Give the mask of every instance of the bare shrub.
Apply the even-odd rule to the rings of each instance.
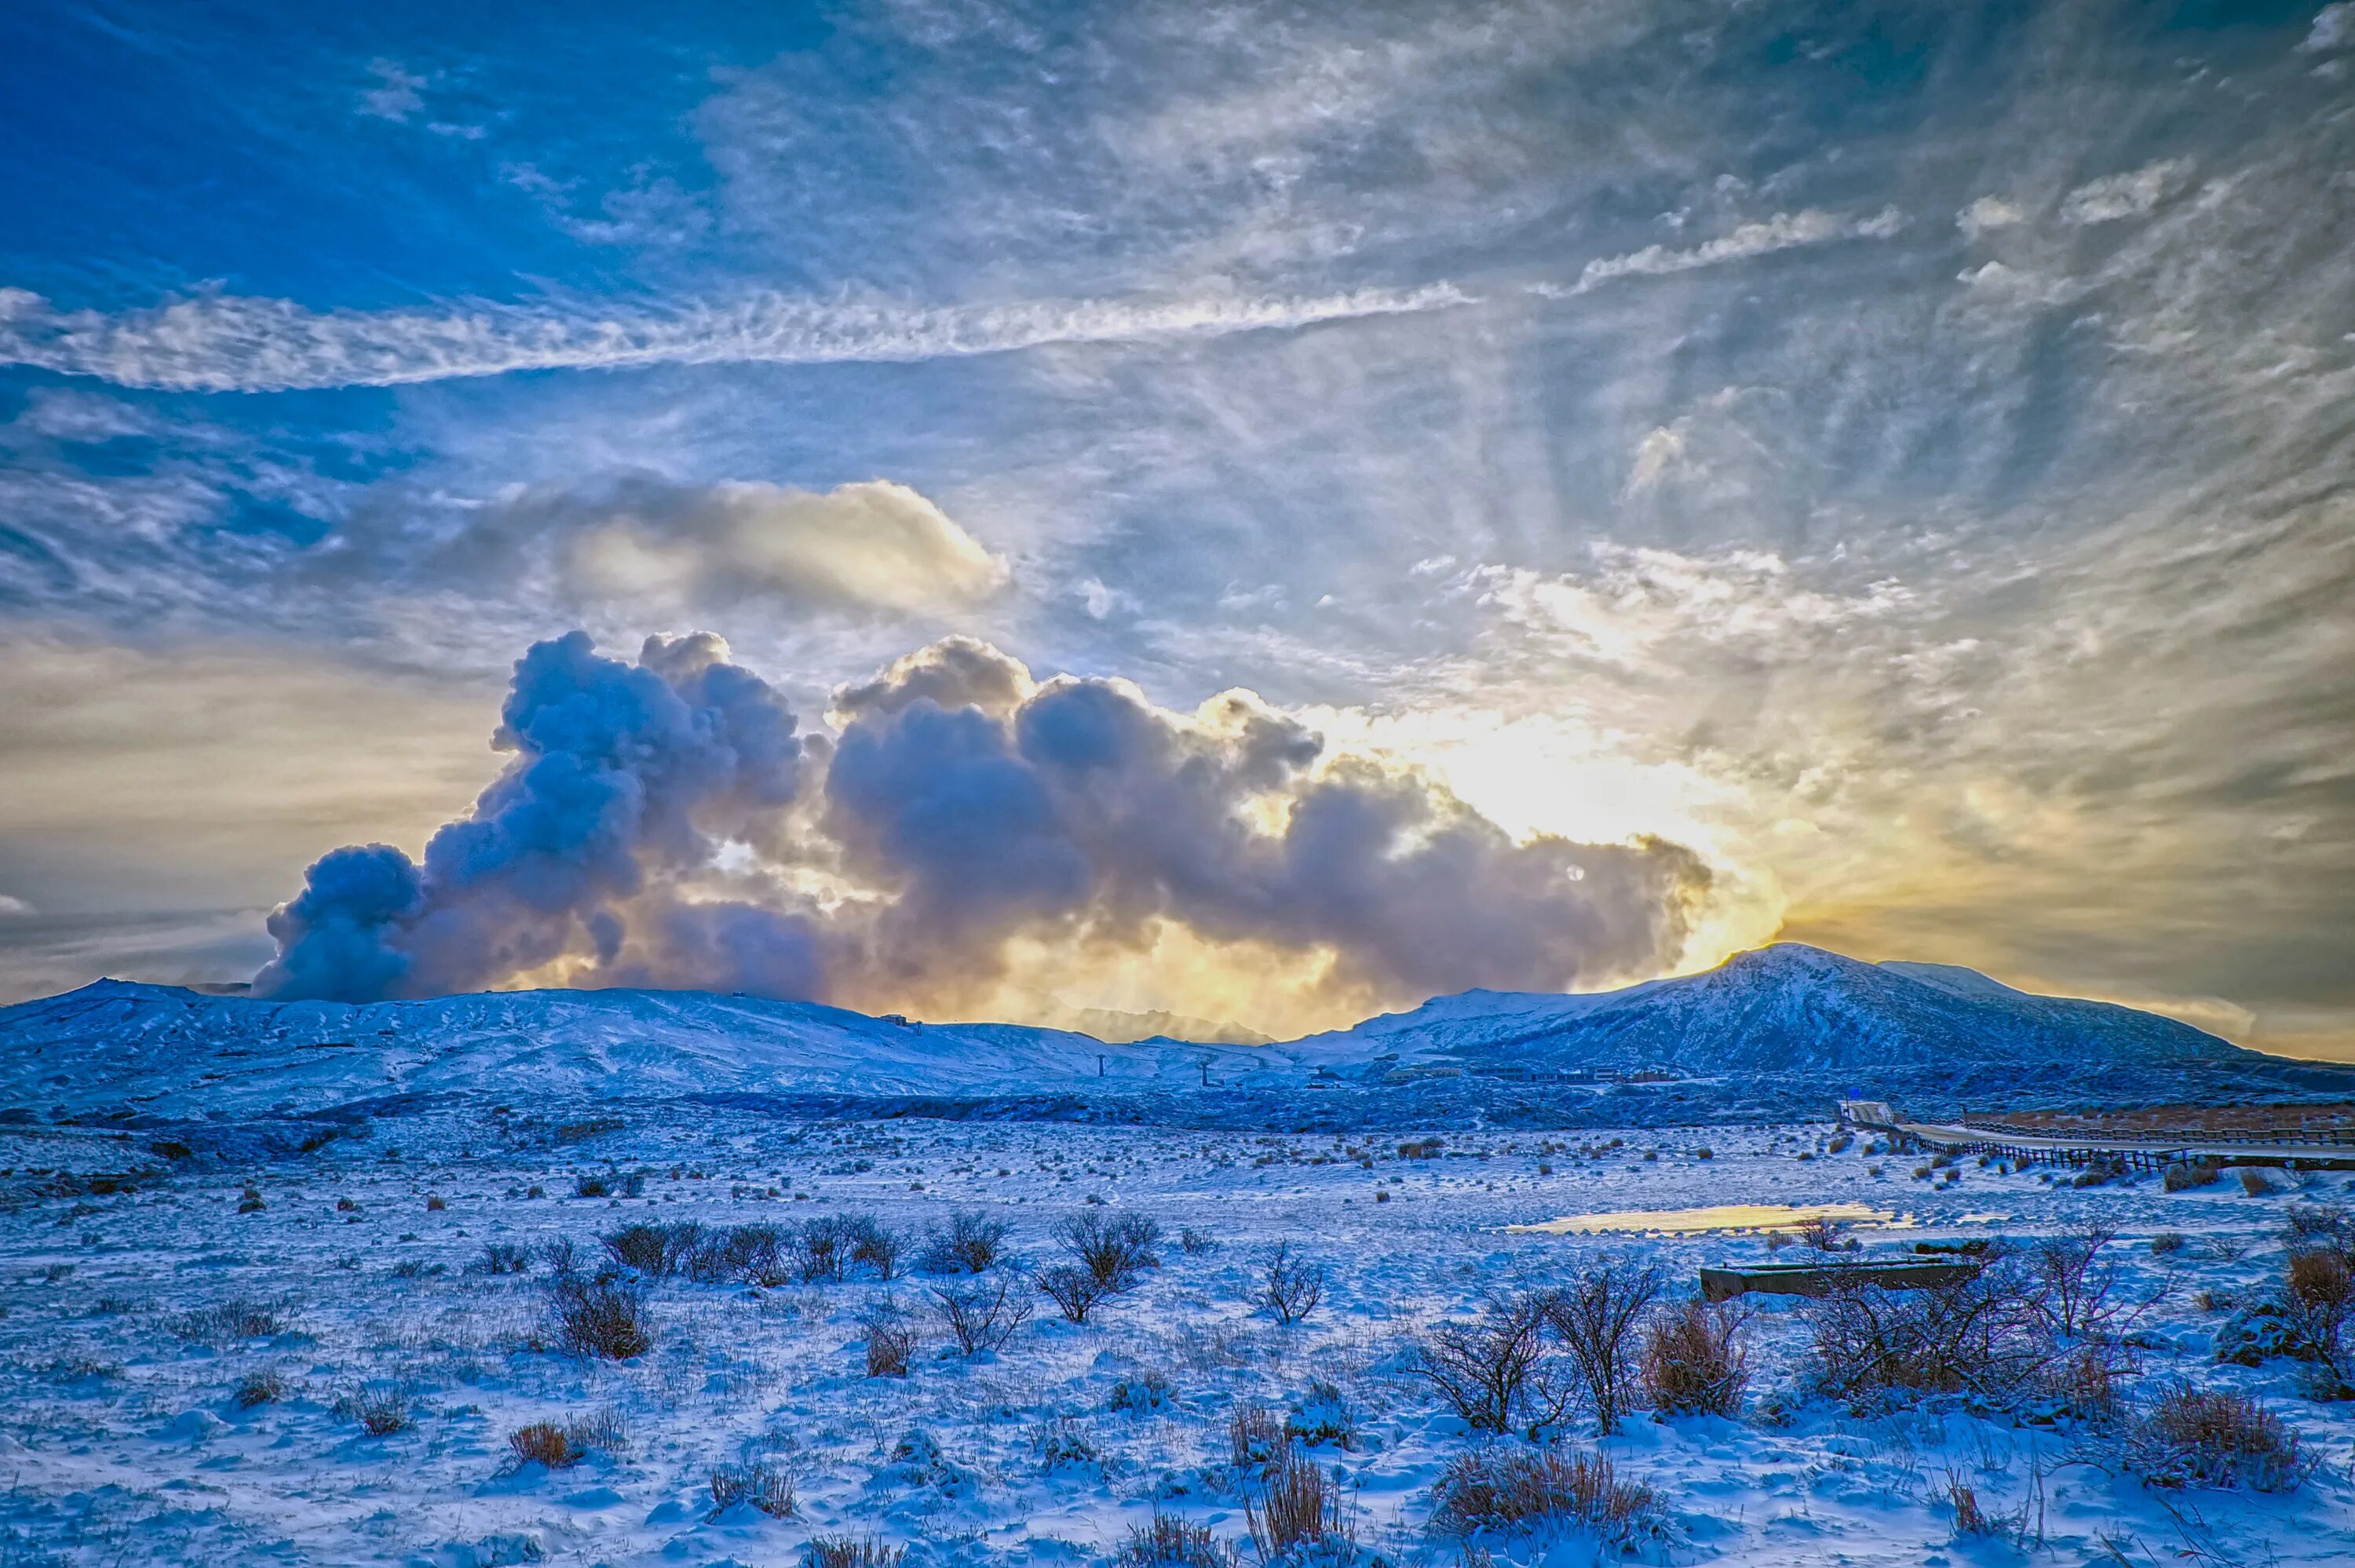
[[[1354,1546],[1354,1532],[1341,1512],[1339,1487],[1323,1469],[1298,1450],[1286,1446],[1274,1463],[1269,1467],[1257,1496],[1244,1500],[1247,1529],[1262,1563],[1272,1563],[1300,1547],[1334,1542]]]
[[[685,1254],[699,1237],[701,1227],[691,1223],[666,1226],[642,1223],[627,1224],[600,1238],[602,1245],[614,1263],[651,1277],[665,1277],[677,1271]]]
[[[2186,1238],[2179,1233],[2170,1231],[2155,1234],[2151,1238],[2148,1245],[2149,1250],[2153,1255],[2164,1256],[2182,1252],[2186,1245]]]
[[[1748,1380],[1747,1353],[1740,1341],[1746,1318],[1735,1308],[1689,1301],[1656,1316],[1645,1327],[1639,1369],[1645,1393],[1655,1409],[1670,1414],[1737,1415]]]
[[[1002,1348],[1030,1314],[1031,1303],[1005,1279],[932,1287],[930,1291],[943,1321],[962,1353],[968,1357]]]
[[[868,1377],[907,1377],[916,1335],[895,1305],[868,1313],[864,1320],[866,1369]]]
[[[2220,1180],[2222,1166],[2211,1160],[2201,1160],[2168,1165],[2162,1175],[2162,1190],[2170,1193],[2213,1185]]]
[[[573,1275],[558,1277],[551,1287],[551,1302],[557,1319],[557,1343],[570,1354],[611,1361],[626,1361],[645,1353],[653,1343],[644,1293],[617,1279],[591,1280]]]
[[[762,1457],[739,1465],[722,1465],[712,1469],[709,1482],[715,1517],[740,1504],[748,1505],[771,1517],[783,1520],[794,1515],[797,1500],[794,1482],[789,1474]]]
[[[485,1245],[475,1266],[479,1273],[493,1276],[526,1273],[529,1267],[529,1253],[523,1247],[513,1243],[493,1242]]]
[[[576,1196],[581,1198],[607,1197],[611,1192],[607,1180],[602,1177],[591,1174],[582,1174],[576,1177],[575,1191]]]
[[[2293,1202],[2286,1207],[2281,1239],[2293,1246],[2321,1245],[2344,1253],[2355,1248],[2355,1214],[2340,1205]]]
[[[2180,1381],[2161,1393],[2129,1438],[2130,1465],[2153,1484],[2163,1486],[2243,1487],[2266,1492],[2295,1489],[2310,1468],[2296,1436],[2254,1398],[2228,1392],[2201,1390]]]
[[[1151,1219],[1131,1213],[1114,1214],[1085,1211],[1059,1221],[1052,1229],[1054,1238],[1106,1291],[1118,1292],[1132,1287],[1140,1271],[1159,1266],[1154,1251],[1160,1239],[1160,1226]]]
[[[866,1268],[879,1280],[890,1281],[901,1273],[904,1246],[900,1235],[870,1216],[851,1216],[848,1220],[850,1265]]]
[[[829,1283],[843,1280],[849,1262],[850,1238],[841,1220],[820,1218],[805,1221],[791,1235],[795,1277],[805,1283]]]
[[[1263,1265],[1260,1299],[1273,1313],[1280,1324],[1287,1326],[1308,1317],[1321,1302],[1327,1277],[1322,1265],[1299,1255],[1286,1243],[1279,1243],[1268,1255]]]
[[[2033,1382],[2049,1360],[2051,1348],[2038,1308],[2009,1269],[1991,1265],[1968,1280],[1919,1289],[1887,1291],[1862,1282],[1846,1282],[1806,1306],[1820,1381],[1826,1391],[1851,1400],[1878,1393],[1973,1393],[1999,1406],[2008,1406]]]
[[[1181,1229],[1178,1239],[1181,1251],[1188,1256],[1207,1255],[1216,1252],[1220,1245],[1218,1240],[1207,1232],[1189,1226]]]
[[[1545,1535],[1570,1525],[1590,1530],[1607,1545],[1625,1550],[1667,1532],[1666,1515],[1656,1494],[1646,1486],[1616,1480],[1609,1463],[1596,1455],[1566,1455],[1556,1448],[1535,1449],[1498,1444],[1455,1456],[1434,1487],[1432,1526],[1437,1532],[1461,1540],[1482,1536],[1512,1538]]]
[[[1842,1250],[1844,1243],[1840,1226],[1829,1219],[1817,1218],[1804,1223],[1797,1228],[1796,1236],[1801,1244],[1817,1252],[1831,1253]]]
[[[581,1266],[581,1250],[577,1243],[570,1237],[559,1237],[542,1244],[538,1255],[551,1273],[560,1277],[580,1272]]]
[[[249,1373],[240,1380],[232,1393],[232,1400],[239,1409],[251,1409],[284,1399],[288,1386],[277,1369],[264,1368]]]
[[[1576,1393],[1576,1385],[1555,1373],[1550,1331],[1554,1296],[1546,1290],[1489,1299],[1477,1322],[1437,1324],[1416,1343],[1417,1369],[1473,1430],[1497,1433],[1530,1431],[1559,1422]]]
[[[1117,1568],[1233,1568],[1237,1555],[1231,1547],[1217,1540],[1209,1525],[1191,1523],[1176,1515],[1163,1514],[1156,1510],[1148,1524],[1133,1525],[1114,1560]]]
[[[1075,1324],[1085,1324],[1092,1310],[1113,1291],[1114,1287],[1084,1266],[1060,1263],[1043,1269],[1035,1277],[1039,1289],[1054,1302],[1064,1319]]]
[[[2103,1250],[2116,1236],[2114,1230],[2095,1224],[2040,1241],[2027,1255],[2034,1302],[2051,1330],[2067,1339],[2112,1333],[2150,1304],[2124,1301],[2117,1294],[2121,1277],[2117,1264],[2102,1256]]]
[[[953,1213],[945,1228],[929,1233],[917,1265],[925,1274],[943,1275],[984,1273],[1007,1259],[1009,1225],[979,1213]]]
[[[803,1544],[802,1568],[900,1568],[906,1555],[906,1548],[884,1543],[874,1536],[863,1537],[815,1535]]]
[[[1659,1295],[1664,1277],[1658,1266],[1608,1262],[1584,1269],[1571,1284],[1551,1293],[1549,1315],[1604,1436],[1615,1433],[1631,1391],[1632,1352],[1636,1326]]]

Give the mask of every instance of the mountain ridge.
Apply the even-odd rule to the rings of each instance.
[[[824,1104],[1136,1106],[1201,1096],[1265,1110],[1314,1098],[1381,1098],[1400,1116],[1426,1102],[1472,1113],[1548,1084],[1555,1108],[1601,1110],[1632,1084],[1667,1083],[1647,1104],[1668,1115],[1767,1100],[1814,1103],[1847,1091],[1970,1098],[2101,1086],[2105,1093],[2184,1093],[2183,1080],[2203,1078],[2249,1093],[2303,1081],[2285,1065],[2173,1020],[2108,1003],[2036,995],[1947,966],[1869,963],[1796,943],[1740,953],[1715,969],[1593,993],[1466,991],[1338,1030],[1262,1046],[1150,1038],[1114,1044],[1072,1032],[1003,1023],[924,1022],[738,994],[634,990],[506,991],[362,1004],[271,1001],[114,979],[0,1010],[0,1115],[12,1120],[250,1118],[324,1114],[337,1107],[470,1097],[575,1102],[748,1096]]]

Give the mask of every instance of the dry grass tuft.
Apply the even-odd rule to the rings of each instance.
[[[803,1545],[803,1568],[900,1568],[906,1555],[906,1548],[885,1543],[874,1537],[829,1536],[816,1535]]]
[[[1113,1560],[1117,1568],[1234,1568],[1238,1555],[1232,1547],[1217,1540],[1210,1527],[1156,1511],[1148,1524],[1131,1526],[1128,1536]]]
[[[2253,1397],[2226,1392],[2200,1389],[2186,1382],[2169,1387],[2147,1413],[2132,1436],[2132,1465],[2152,1483],[2162,1486],[2244,1487],[2261,1492],[2287,1491],[2298,1486],[2310,1467],[2296,1435]]]
[[[1574,1527],[1591,1530],[1607,1544],[1624,1549],[1666,1533],[1666,1517],[1656,1493],[1643,1485],[1617,1481],[1608,1462],[1598,1456],[1498,1445],[1456,1456],[1435,1486],[1433,1529],[1453,1538],[1541,1536]]]
[[[724,1465],[713,1468],[709,1482],[715,1517],[738,1505],[748,1505],[771,1517],[783,1520],[794,1515],[797,1502],[795,1485],[790,1475],[763,1459],[754,1459],[741,1465]]]
[[[1692,1300],[1661,1313],[1646,1325],[1640,1358],[1640,1376],[1647,1397],[1655,1409],[1671,1414],[1737,1415],[1748,1380],[1747,1353],[1739,1340],[1745,1319],[1733,1309]]]

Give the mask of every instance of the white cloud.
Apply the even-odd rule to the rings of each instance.
[[[880,299],[817,300],[761,292],[732,303],[602,313],[491,304],[464,313],[314,311],[290,301],[210,293],[123,314],[60,310],[30,291],[0,288],[0,361],[139,387],[187,391],[262,391],[408,384],[535,369],[632,367],[663,364],[910,362],[1005,353],[1040,346],[1192,339],[1264,330],[1291,330],[1338,320],[1444,310],[1475,302],[1444,282],[1408,291],[1371,289],[1316,296],[1252,295],[1220,291],[1179,298],[1024,302],[998,305],[929,307]]]
[[[33,906],[25,900],[9,895],[0,894],[0,916],[10,916],[27,915],[34,912]]]
[[[1109,587],[1094,577],[1089,577],[1080,583],[1077,591],[1089,616],[1097,620],[1103,620],[1116,609],[1131,613],[1136,612],[1141,607],[1135,596]]]
[[[2071,191],[2062,203],[2061,218],[2067,223],[2080,227],[2147,215],[2167,196],[2179,186],[2191,167],[2186,160],[2169,160],[2151,164],[2142,168],[2090,181]]]
[[[1957,213],[1957,225],[1966,237],[1975,238],[1990,230],[2016,225],[2025,220],[2026,213],[2019,206],[1992,196],[1982,196]]]
[[[1620,277],[1667,275],[1805,246],[1854,238],[1886,239],[1903,230],[1909,221],[1903,213],[1892,206],[1863,219],[1811,208],[1740,226],[1730,233],[1692,249],[1676,250],[1656,244],[1629,254],[1589,260],[1570,293],[1581,293]]]
[[[572,588],[585,597],[688,610],[715,609],[767,597],[862,605],[909,612],[945,609],[987,597],[1007,581],[1008,567],[930,500],[907,485],[879,480],[845,484],[823,493],[759,482],[726,482],[707,487],[648,490],[607,508],[591,523],[559,531],[560,567]]]
[[[424,103],[419,90],[427,85],[427,79],[410,73],[395,60],[378,59],[370,67],[378,83],[360,95],[361,113],[402,123]]]
[[[2355,3],[2341,2],[2326,5],[2314,16],[2308,35],[2298,47],[2300,52],[2316,53],[2334,50],[2355,43]]]

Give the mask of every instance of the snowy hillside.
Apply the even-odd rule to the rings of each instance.
[[[140,1123],[313,1116],[336,1107],[414,1108],[461,1097],[550,1104],[719,1096],[898,1102],[902,1114],[935,1096],[1010,1115],[1066,1114],[1075,1106],[1181,1100],[1245,1115],[1316,1101],[1339,1120],[1381,1105],[1403,1115],[1585,1118],[1579,1107],[1609,1097],[1612,1115],[1704,1120],[1766,1101],[1817,1100],[1850,1089],[1976,1097],[2097,1086],[2110,1096],[2186,1093],[2186,1074],[2232,1089],[2295,1090],[2319,1069],[2274,1062],[2169,1020],[2115,1006],[2019,993],[1966,969],[1867,963],[1785,944],[1739,956],[1713,972],[1578,996],[1467,992],[1334,1033],[1262,1048],[1156,1040],[1111,1045],[1082,1034],[1010,1025],[918,1023],[812,1004],[707,993],[623,991],[491,993],[364,1005],[268,1001],[111,980],[0,1012],[0,1115],[19,1122],[95,1118]]]
[[[1306,1043],[1392,1041],[1400,1051],[1480,1065],[1549,1069],[1666,1070],[1689,1075],[1779,1072],[1854,1073],[1987,1065],[2114,1066],[2246,1065],[2261,1058],[2174,1020],[2118,1006],[2023,993],[1966,969],[1924,964],[1870,964],[1799,944],[1781,944],[1738,955],[1715,970],[1604,993],[1572,996],[1470,992]]]

